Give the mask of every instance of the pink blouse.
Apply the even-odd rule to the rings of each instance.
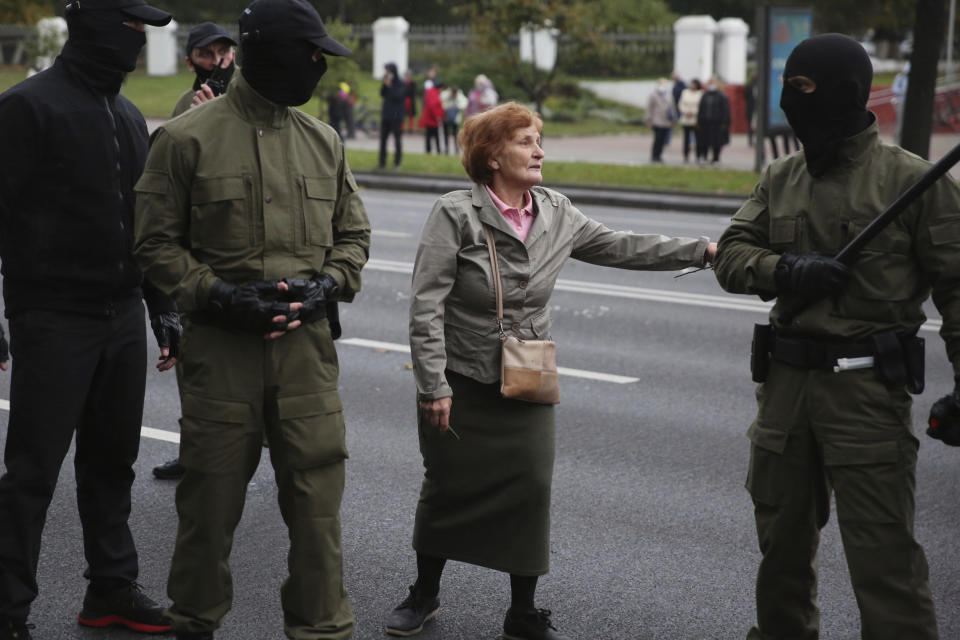
[[[518,209],[507,204],[500,200],[490,187],[485,185],[486,190],[490,196],[492,201],[510,225],[520,239],[525,242],[535,217],[533,210],[532,196],[528,189],[524,194],[524,205],[522,209]]]

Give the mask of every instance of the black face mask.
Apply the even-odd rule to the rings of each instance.
[[[873,117],[866,107],[873,73],[871,61],[862,46],[854,40],[841,34],[825,34],[812,37],[800,43],[789,56],[784,69],[784,86],[781,94],[780,105],[797,137],[803,144],[808,171],[815,176],[822,175],[834,164],[840,141],[861,132],[871,124]],[[786,82],[794,76],[805,76],[816,82],[816,89],[810,93],[803,93]]]
[[[125,73],[135,70],[138,57],[146,42],[146,34],[122,23],[133,19],[119,11],[110,9],[96,10],[82,9],[68,14],[69,39],[74,50],[90,61],[103,67]]]
[[[208,84],[215,96],[222,94],[229,83],[235,70],[235,65],[232,60],[226,67],[213,67],[208,70],[194,64],[194,69],[196,76],[195,82],[193,87],[194,91],[199,90],[201,85]],[[212,82],[211,77],[214,77]]]
[[[326,71],[328,66],[322,54],[317,62],[311,58],[318,47],[304,40],[263,43],[245,43],[242,47],[242,75],[259,94],[278,105],[287,106],[299,106],[309,101],[319,81]]]

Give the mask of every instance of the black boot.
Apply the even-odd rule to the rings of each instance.
[[[179,463],[179,459],[175,458],[153,468],[153,475],[159,479],[180,479],[185,473],[185,468]]]
[[[560,635],[550,621],[551,611],[544,609],[516,609],[512,606],[507,612],[504,622],[504,628],[503,639],[508,640],[568,640],[566,636]]]
[[[28,624],[22,619],[0,618],[0,640],[33,640],[30,631],[34,625]]]
[[[175,640],[213,640],[213,633],[208,631],[206,632],[177,632],[175,636]]]
[[[82,626],[103,627],[118,625],[143,633],[162,633],[171,630],[171,624],[164,614],[164,608],[143,593],[138,584],[132,582],[122,587],[105,593],[97,592],[88,587],[83,603],[83,608],[78,617],[78,621]]]
[[[427,597],[420,595],[411,585],[409,596],[389,614],[385,626],[386,633],[395,636],[411,636],[421,632],[425,623],[438,615],[440,602],[438,597]]]

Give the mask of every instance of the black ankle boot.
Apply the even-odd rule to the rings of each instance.
[[[411,585],[408,597],[390,613],[386,621],[385,629],[387,634],[404,637],[414,635],[422,631],[425,623],[438,615],[440,603],[439,598],[435,596],[431,597],[421,595]]]
[[[560,635],[550,621],[551,611],[544,609],[518,609],[511,607],[507,612],[504,622],[504,631],[503,636],[505,640],[569,640],[566,636]]]

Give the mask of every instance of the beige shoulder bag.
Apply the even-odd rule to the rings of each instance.
[[[497,313],[497,325],[502,346],[501,383],[501,392],[504,397],[542,404],[556,404],[559,400],[558,377],[556,359],[555,342],[543,340],[523,340],[516,336],[505,334],[503,326],[502,286],[492,230],[488,226],[484,225],[492,269],[496,297]]]

